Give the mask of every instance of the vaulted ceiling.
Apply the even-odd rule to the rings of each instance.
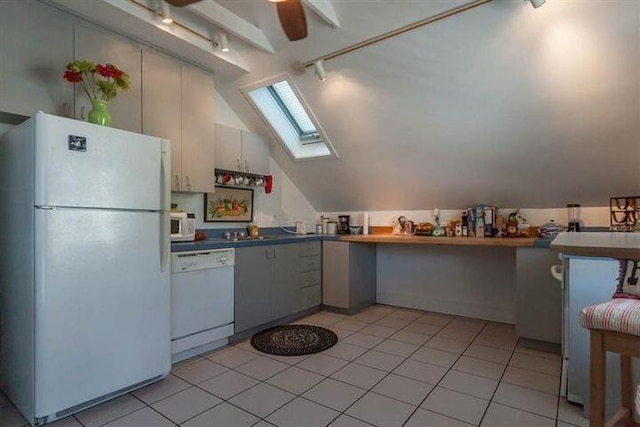
[[[193,54],[192,49],[160,46],[215,70],[217,90],[253,131],[270,134],[238,88],[283,73],[290,73],[341,158],[293,162],[274,139],[271,149],[274,158],[318,211],[453,208],[463,208],[479,202],[511,207],[559,207],[569,202],[592,206],[608,205],[609,197],[640,194],[640,2],[619,0],[579,1],[548,0],[539,10],[520,0],[496,0],[466,12],[326,62],[327,80],[321,83],[311,72],[295,73],[293,63],[307,61],[462,4],[459,0],[409,1],[369,1],[307,0],[305,7],[310,35],[302,41],[289,42],[280,28],[274,5],[264,0],[206,0],[182,10],[172,9],[177,18],[211,34],[223,29],[228,36],[231,53],[206,53],[204,44]],[[247,32],[261,33],[273,51],[246,38]],[[169,32],[156,36],[155,30],[145,33],[159,46]],[[325,11],[333,13],[336,21],[332,27]],[[217,12],[208,17],[194,7]],[[102,0],[108,6],[128,0]],[[239,27],[234,34],[225,24]],[[244,23],[228,24],[239,17]],[[53,0],[65,4],[76,0]]]

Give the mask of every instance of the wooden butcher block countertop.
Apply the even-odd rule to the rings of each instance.
[[[537,246],[548,247],[548,245],[540,245],[542,239],[536,238],[481,238],[459,237],[444,237],[405,235],[377,234],[372,234],[368,235],[344,235],[340,237],[340,241],[363,243],[380,243],[403,244],[436,245],[475,246],[502,247],[532,247]]]

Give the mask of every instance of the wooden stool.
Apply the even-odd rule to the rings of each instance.
[[[635,426],[633,411],[633,371],[631,361],[631,357],[640,357],[640,300],[630,299],[614,299],[608,302],[587,307],[582,310],[579,316],[581,326],[590,329],[590,427],[596,427],[613,426],[619,424]],[[606,386],[606,351],[619,353],[621,363],[621,398],[622,406],[611,419],[605,422]]]

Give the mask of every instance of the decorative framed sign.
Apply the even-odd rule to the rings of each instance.
[[[216,186],[216,193],[204,193],[204,222],[251,222],[253,217],[253,189],[222,187]]]

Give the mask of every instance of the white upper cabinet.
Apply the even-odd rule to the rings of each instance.
[[[29,116],[40,110],[53,114],[73,117],[73,85],[65,81],[62,77],[66,64],[73,60],[73,17],[52,7],[33,0],[0,1],[0,111]]]
[[[139,45],[130,40],[91,24],[78,21],[76,25],[75,36],[75,58],[91,60],[100,63],[110,63],[129,74],[131,81],[131,86],[129,90],[120,92],[116,97],[109,102],[109,111],[112,117],[112,127],[137,132],[142,132],[142,107],[141,98],[142,94],[141,73],[141,49]],[[76,84],[75,97],[75,118],[81,120],[85,120],[91,107],[90,101],[80,87]]]
[[[214,174],[215,162],[215,139],[214,108],[215,88],[212,74],[190,65],[183,63],[182,68],[182,106],[181,110],[182,124],[182,135],[181,152],[182,162],[181,166],[182,174],[182,180],[181,191],[196,192],[215,192],[215,178]]]
[[[242,171],[258,174],[269,174],[269,151],[268,142],[261,135],[246,131],[242,131]]]
[[[180,191],[181,187],[182,169],[181,143],[182,139],[181,88],[182,83],[181,74],[181,63],[177,60],[153,50],[145,48],[142,53],[142,127],[143,133],[168,139],[171,141],[171,191]]]
[[[242,146],[241,131],[242,130],[222,125],[216,124],[216,145],[215,149],[216,157],[216,167],[221,169],[232,170],[236,171],[241,169]]]
[[[151,49],[145,48],[142,53],[142,89],[143,133],[170,139],[172,160],[171,187],[172,191],[192,192],[215,192],[214,165],[214,77],[209,73]]]
[[[216,127],[216,168],[245,172],[264,175],[269,173],[269,151],[267,141],[260,135],[250,132],[218,124]]]

